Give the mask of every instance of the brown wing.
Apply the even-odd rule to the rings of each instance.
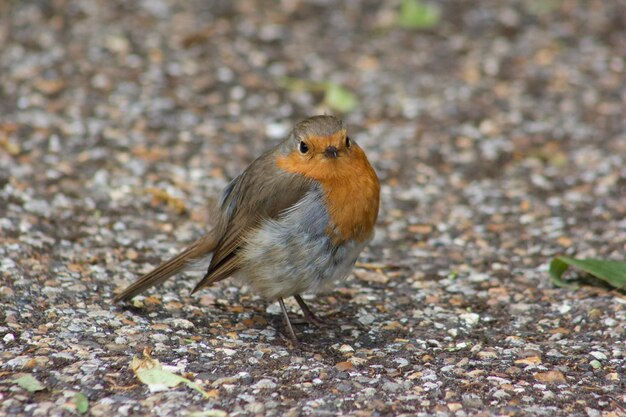
[[[221,202],[221,210],[227,214],[228,220],[225,231],[215,248],[207,273],[194,289],[192,293],[212,283],[226,278],[236,272],[240,266],[240,259],[237,253],[247,233],[265,219],[280,217],[280,213],[297,203],[311,187],[310,181],[302,175],[288,173],[276,167],[274,150],[266,153],[253,162],[246,170],[227,187]]]
[[[176,256],[160,265],[155,269],[144,275],[128,287],[121,293],[115,297],[115,301],[127,300],[135,296],[151,287],[162,283],[170,277],[182,271],[188,267],[189,263],[208,255],[215,247],[218,234],[217,228],[213,230]]]

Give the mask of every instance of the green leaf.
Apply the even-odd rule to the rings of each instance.
[[[175,387],[181,383],[185,384],[189,387],[208,397],[208,393],[203,390],[196,384],[188,379],[175,374],[163,369],[158,369],[154,368],[152,369],[141,369],[137,371],[137,375],[140,380],[156,391],[158,391],[160,387],[171,388]]]
[[[539,16],[551,13],[559,8],[562,1],[560,0],[537,0],[530,2],[528,2],[526,6],[527,10],[531,13]]]
[[[74,402],[76,406],[76,410],[81,414],[83,414],[87,412],[89,408],[89,404],[87,396],[85,394],[78,392],[74,397]]]
[[[397,20],[397,24],[401,27],[409,29],[429,29],[435,27],[439,23],[441,15],[439,10],[437,7],[424,3],[420,0],[402,0]]]
[[[291,91],[298,92],[303,91],[320,92],[325,91],[326,87],[325,83],[305,80],[294,78],[289,77],[285,77],[278,80],[278,83],[283,87]]]
[[[552,260],[549,266],[549,270],[551,281],[555,286],[563,288],[568,288],[577,289],[578,285],[573,283],[569,283],[563,280],[562,276],[568,268],[568,264],[564,262],[558,257]]]
[[[351,111],[358,105],[358,99],[353,93],[339,85],[331,83],[326,83],[324,103],[333,110],[344,113]]]
[[[46,387],[42,384],[34,377],[30,374],[22,374],[13,379],[13,382],[20,386],[22,388],[32,393],[33,392],[44,390]]]
[[[131,367],[140,381],[148,386],[151,392],[163,391],[178,386],[181,382],[202,394],[205,398],[210,395],[196,384],[188,379],[175,374],[162,368],[162,365],[155,359],[148,357],[142,360],[135,357],[131,363]]]
[[[551,262],[549,268],[552,283],[557,286],[564,287],[577,288],[577,285],[563,280],[562,276],[570,265],[582,270],[618,289],[622,289],[626,287],[626,262],[615,261],[596,259],[576,259],[564,257],[556,257]]]
[[[324,92],[324,105],[328,106],[331,110],[344,113],[351,111],[358,106],[359,102],[358,97],[350,91],[338,84],[327,82],[310,81],[286,77],[278,81],[280,85],[291,91]]]

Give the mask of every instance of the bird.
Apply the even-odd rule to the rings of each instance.
[[[179,254],[142,276],[115,297],[116,302],[128,300],[196,264],[208,265],[204,276],[193,289],[192,293],[231,276],[239,277],[251,288],[251,292],[271,301],[278,301],[289,337],[296,344],[297,339],[283,300],[293,296],[301,309],[305,320],[312,325],[320,326],[324,324],[303,301],[302,294],[318,292],[329,289],[333,282],[346,278],[352,270],[360,253],[373,237],[379,209],[380,182],[363,149],[349,137],[342,121],[332,115],[316,115],[297,123],[283,141],[260,156],[225,187],[218,202],[213,228]]]

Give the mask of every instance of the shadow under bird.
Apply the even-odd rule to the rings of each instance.
[[[127,300],[199,262],[207,262],[207,272],[191,293],[230,276],[240,276],[253,292],[271,301],[278,299],[289,335],[295,343],[296,336],[288,316],[283,299],[294,295],[308,323],[316,325],[322,324],[305,303],[300,294],[320,291],[335,281],[346,277],[351,271],[360,253],[373,236],[374,228],[378,213],[380,188],[378,179],[364,152],[348,135],[340,119],[326,115],[311,117],[297,124],[285,140],[259,157],[223,190],[214,228],[178,255],[141,277],[116,297],[116,301]]]

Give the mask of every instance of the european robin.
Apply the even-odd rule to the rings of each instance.
[[[241,276],[254,292],[269,300],[278,300],[291,339],[297,340],[282,299],[294,295],[308,323],[315,324],[321,323],[304,302],[300,294],[320,291],[335,281],[346,277],[351,271],[360,253],[372,237],[378,213],[380,188],[378,179],[364,152],[348,135],[340,119],[325,115],[311,117],[297,124],[285,140],[259,157],[224,189],[218,204],[217,216],[214,228],[181,253],[140,278],[116,297],[116,301],[127,300],[192,265],[203,261],[208,264],[207,272],[191,293],[232,275]]]

